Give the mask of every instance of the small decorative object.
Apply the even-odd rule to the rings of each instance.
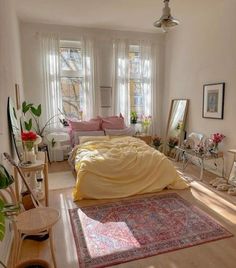
[[[68,121],[64,118],[63,119],[59,119],[60,123],[65,127],[68,127],[69,125]]]
[[[158,150],[162,143],[161,142],[161,138],[157,136],[156,136],[154,137],[153,138],[153,144],[157,150]]]
[[[35,163],[36,159],[36,156],[34,150],[35,141],[37,140],[37,136],[35,132],[31,131],[27,132],[23,132],[21,133],[21,137],[23,144],[23,146],[25,154],[24,160],[27,162]]]
[[[205,149],[206,149],[203,143],[201,143],[197,145],[194,151],[198,154],[200,155],[204,155],[205,153]]]
[[[189,137],[183,141],[183,148],[190,149],[194,149],[195,145],[195,144],[194,140],[190,137]]]
[[[55,138],[52,138],[51,143],[53,149],[56,144]]]
[[[169,148],[172,149],[176,147],[174,146],[177,146],[179,141],[178,138],[174,137],[170,137],[168,143]]]
[[[219,83],[215,84],[208,84],[203,86],[203,118],[222,119],[223,119],[224,111],[224,97],[225,87],[225,83]]]
[[[142,125],[142,129],[143,133],[147,134],[150,126],[151,124],[152,119],[151,115],[147,116],[142,116],[142,122],[141,120]]]
[[[213,152],[217,153],[218,152],[218,148],[219,142],[220,144],[225,137],[224,135],[219,133],[216,133],[212,135],[212,140],[214,145],[213,150]]]

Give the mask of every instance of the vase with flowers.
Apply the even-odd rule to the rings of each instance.
[[[141,118],[142,130],[143,133],[147,134],[152,121],[152,117],[151,115],[147,116],[144,116],[144,114]]]
[[[219,149],[218,147],[219,145],[225,137],[223,134],[217,133],[213,133],[215,134],[212,134],[213,147],[213,151],[214,153],[218,153]]]
[[[36,133],[32,131],[27,131],[29,132],[23,132],[21,133],[21,137],[23,145],[24,151],[24,159],[27,163],[28,162],[34,163],[36,161],[36,157],[34,149],[35,142],[37,139],[37,135]]]
[[[153,142],[154,147],[158,150],[162,143],[161,140],[161,138],[157,136],[154,136],[152,140]]]

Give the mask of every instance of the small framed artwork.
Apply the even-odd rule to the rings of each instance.
[[[110,108],[112,104],[112,87],[106,86],[101,86],[100,89],[101,105],[102,108]]]
[[[16,103],[16,107],[18,111],[21,107],[20,92],[19,84],[15,84],[15,89]]]
[[[207,84],[203,86],[203,110],[202,114],[203,118],[219,119],[223,119],[224,113],[224,103],[225,87],[225,83],[218,83],[214,84]]]

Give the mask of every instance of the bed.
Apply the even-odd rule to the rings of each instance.
[[[180,177],[172,164],[165,155],[151,147],[141,140],[133,137],[113,137],[106,136],[102,137],[88,137],[82,140],[82,144],[76,146],[72,152],[70,159],[73,162],[77,175],[76,185],[73,191],[73,195],[74,201],[85,199],[100,199],[121,198],[139,194],[158,192],[165,188],[174,189],[184,189],[188,187],[184,180]]]

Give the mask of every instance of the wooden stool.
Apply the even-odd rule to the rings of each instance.
[[[36,235],[49,234],[50,247],[54,266],[56,268],[56,262],[54,250],[53,245],[52,230],[52,226],[56,224],[60,217],[60,213],[57,209],[46,207],[38,207],[33,209],[25,211],[17,216],[15,220],[16,233],[15,240],[16,253],[15,260],[16,265],[20,255],[22,243],[25,238],[30,235]]]

